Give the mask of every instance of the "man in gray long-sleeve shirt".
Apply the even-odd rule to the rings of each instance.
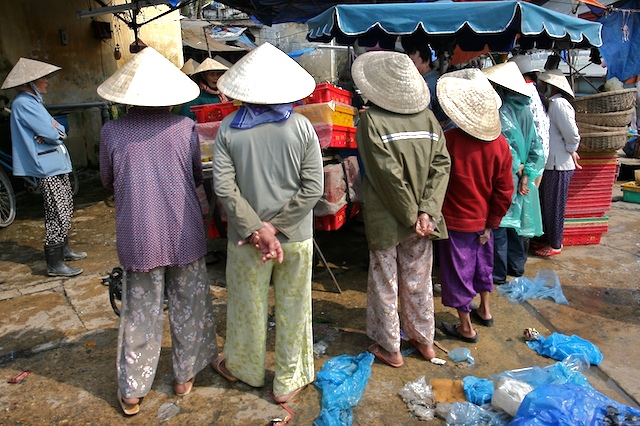
[[[313,344],[311,321],[311,281],[313,246],[313,208],[323,193],[323,170],[319,144],[316,133],[307,118],[294,112],[292,103],[309,95],[316,85],[313,78],[291,58],[270,44],[264,44],[240,60],[218,82],[219,89],[231,98],[244,101],[240,109],[223,120],[217,135],[214,150],[214,188],[228,215],[227,300],[227,331],[224,349],[225,359],[217,364],[227,378],[240,380],[254,387],[264,386],[269,285],[273,282],[276,308],[275,378],[272,385],[275,402],[282,403],[289,401],[314,379]]]

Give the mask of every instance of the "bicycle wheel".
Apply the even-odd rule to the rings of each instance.
[[[70,182],[72,190],[72,195],[74,196],[78,194],[79,190],[79,180],[75,169],[72,169],[71,173],[69,175]]]
[[[14,221],[16,213],[16,200],[10,179],[9,178],[2,168],[0,168],[0,227],[7,227]]]

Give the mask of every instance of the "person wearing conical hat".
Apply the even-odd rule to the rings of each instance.
[[[548,96],[548,115],[550,120],[549,151],[540,188],[543,210],[544,231],[548,244],[536,250],[534,254],[541,257],[550,257],[561,253],[567,200],[569,184],[576,168],[581,169],[578,161],[580,157],[577,152],[581,140],[575,118],[575,111],[570,101],[575,95],[562,71],[556,69],[540,73],[539,80],[547,86]]]
[[[191,58],[186,62],[185,62],[181,69],[182,72],[189,76],[192,76],[197,68],[200,64],[192,58]]]
[[[532,113],[530,107],[530,90],[517,65],[513,62],[505,62],[482,70],[502,100],[502,105],[499,110],[503,134],[510,144],[513,161],[513,177],[516,190],[513,194],[512,203],[508,211],[502,220],[499,228],[493,231],[495,256],[493,276],[495,285],[507,283],[507,275],[517,277],[524,275],[527,256],[529,238],[542,236],[542,219],[538,189],[534,182],[542,173],[545,161],[542,142],[536,131]]]
[[[426,359],[435,363],[444,363],[436,355],[434,347],[435,323],[431,276],[433,256],[431,241],[447,237],[447,230],[441,214],[451,164],[442,130],[432,111],[428,107],[431,98],[428,86],[408,56],[402,53],[381,51],[362,54],[352,64],[352,73],[355,83],[372,105],[361,116],[356,135],[357,144],[365,172],[363,183],[364,219],[370,259],[367,293],[367,335],[376,342],[368,349],[378,360],[396,368],[403,365],[400,330],[409,336],[410,342]]]
[[[442,303],[457,310],[459,321],[458,325],[442,321],[441,328],[445,334],[465,342],[474,343],[478,341],[478,332],[473,328],[472,321],[485,326],[492,326],[494,322],[490,307],[490,294],[494,288],[492,276],[494,258],[493,231],[499,227],[502,218],[509,208],[514,188],[510,147],[502,133],[499,112],[500,101],[488,80],[480,70],[470,68],[444,74],[437,83],[438,98],[444,111],[458,127],[446,131],[445,136],[452,163],[449,183],[442,211],[449,231],[449,238],[439,242]],[[479,293],[480,305],[475,307],[471,302]]]
[[[527,84],[531,100],[529,107],[533,115],[534,124],[538,135],[540,137],[544,152],[545,162],[548,157],[549,151],[549,130],[550,124],[546,109],[543,102],[540,86],[538,84],[538,75],[541,70],[533,66],[531,56],[532,55],[518,54],[509,59],[510,62],[515,62]],[[541,176],[536,181],[536,185],[539,187]]]
[[[217,358],[216,330],[205,260],[207,250],[201,210],[196,188],[203,183],[203,175],[198,134],[193,120],[170,113],[169,106],[190,101],[199,94],[198,86],[168,60],[151,47],[146,47],[99,86],[97,92],[103,98],[112,102],[132,106],[125,117],[108,122],[102,127],[100,147],[100,174],[103,186],[114,191],[116,203],[116,245],[120,262],[125,272],[124,276],[117,353],[118,401],[125,415],[133,415],[139,412],[141,399],[152,389],[162,345],[164,288],[167,295],[173,355],[174,393],[179,396],[187,395],[192,389],[194,376]]]
[[[239,109],[222,120],[215,142],[213,160],[214,190],[228,214],[227,277],[227,322],[224,358],[219,358],[216,365],[233,380],[237,379],[254,387],[264,386],[268,309],[268,291],[270,283],[274,286],[276,335],[273,393],[276,402],[284,403],[292,399],[314,380],[311,291],[313,248],[313,208],[323,193],[323,169],[319,142],[315,130],[307,118],[293,111],[293,103],[310,95],[315,88],[314,78],[293,59],[271,44],[265,43],[242,58],[218,80],[218,87],[226,96],[243,102]]]
[[[200,89],[200,94],[194,99],[180,106],[179,111],[180,115],[188,117],[194,120],[197,118],[195,114],[189,107],[201,105],[220,103],[230,101],[218,88],[217,83],[218,79],[228,70],[227,66],[211,58],[207,58],[199,65],[195,69],[191,75],[191,77],[198,85]]]
[[[2,83],[1,89],[15,88],[19,92],[11,106],[10,125],[12,142],[13,176],[32,176],[36,178],[44,201],[45,223],[45,243],[44,247],[48,276],[76,276],[84,271],[80,268],[71,267],[64,261],[81,260],[88,255],[84,252],[74,252],[69,245],[68,238],[73,212],[73,194],[68,174],[72,171],[71,159],[64,143],[66,136],[66,129],[50,115],[44,106],[42,95],[46,94],[49,86],[48,78],[62,68],[43,62],[21,57]]]

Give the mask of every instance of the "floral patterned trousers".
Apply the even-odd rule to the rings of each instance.
[[[367,335],[389,352],[400,352],[401,337],[400,332],[400,319],[404,333],[421,344],[433,344],[435,329],[435,319],[431,271],[432,273],[432,241],[425,237],[421,237],[416,234],[409,237],[395,246],[387,249],[370,251],[370,259],[367,296]],[[398,301],[401,306],[401,313],[398,315]]]
[[[173,354],[172,358],[175,380],[180,383],[184,383],[193,377],[216,358],[218,352],[211,292],[208,283],[205,260],[202,258],[183,267],[159,267],[147,272],[126,271],[123,280],[122,303],[118,340],[117,367],[119,388],[124,398],[138,398],[146,396],[151,388],[156,372],[162,344],[164,287],[167,286],[168,308]]]
[[[261,253],[251,245],[239,246],[233,242],[227,245],[228,252],[226,273],[227,283],[227,326],[224,350],[227,368],[238,379],[254,387],[264,386],[270,282],[274,285],[276,334],[275,345],[275,373],[272,392],[276,396],[281,396],[314,381],[311,284],[313,245],[310,239],[302,242],[283,243],[284,259],[282,265],[271,259],[261,265]]]

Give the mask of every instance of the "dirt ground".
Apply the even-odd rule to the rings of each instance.
[[[76,249],[88,252],[89,258],[73,264],[84,268],[84,274],[67,280],[47,277],[42,247],[43,233],[41,198],[36,195],[20,194],[17,221],[0,232],[0,425],[9,424],[113,424],[152,425],[156,424],[267,425],[272,419],[289,414],[266,395],[271,390],[274,326],[270,324],[266,386],[257,390],[241,383],[230,384],[207,367],[197,377],[192,394],[180,399],[173,394],[168,329],[166,322],[164,345],[153,389],[141,404],[141,414],[123,419],[116,399],[115,354],[118,321],[109,304],[106,287],[100,280],[119,264],[115,248],[114,204],[110,193],[102,188],[95,170],[80,172],[81,183],[70,239]],[[604,363],[585,372],[592,386],[619,402],[637,407],[640,400],[640,369],[636,354],[640,341],[640,205],[616,201],[609,213],[609,231],[598,245],[566,247],[561,255],[550,259],[530,258],[525,276],[532,278],[542,268],[556,271],[570,305],[559,305],[550,300],[532,300],[515,306],[495,292],[492,299],[496,326],[489,328],[478,326],[479,343],[467,345],[436,332],[436,340],[444,348],[469,347],[476,364],[448,362],[445,366],[432,365],[415,353],[405,356],[405,365],[398,370],[376,362],[361,402],[353,409],[353,425],[398,425],[445,424],[441,419],[422,422],[413,417],[397,393],[405,384],[424,375],[428,382],[434,378],[461,379],[469,375],[484,378],[509,370],[555,363],[531,350],[522,339],[523,328],[536,327],[545,337],[555,331],[568,335],[575,334],[596,344],[604,354]],[[313,286],[314,339],[317,343],[316,372],[331,358],[343,354],[358,355],[372,343],[365,333],[367,254],[363,225],[356,220],[337,232],[317,232],[316,240],[335,274],[341,294],[320,262],[315,270]],[[219,347],[223,348],[225,333],[226,293],[224,273],[224,239],[209,241],[208,267],[216,314]],[[320,413],[322,392],[312,385],[287,406],[294,412],[290,425],[311,425]],[[443,306],[436,293],[436,321],[455,321],[455,312]],[[6,381],[26,369],[32,372],[18,385]],[[443,351],[438,350],[438,356],[449,359]],[[619,183],[614,193],[619,197]]]

